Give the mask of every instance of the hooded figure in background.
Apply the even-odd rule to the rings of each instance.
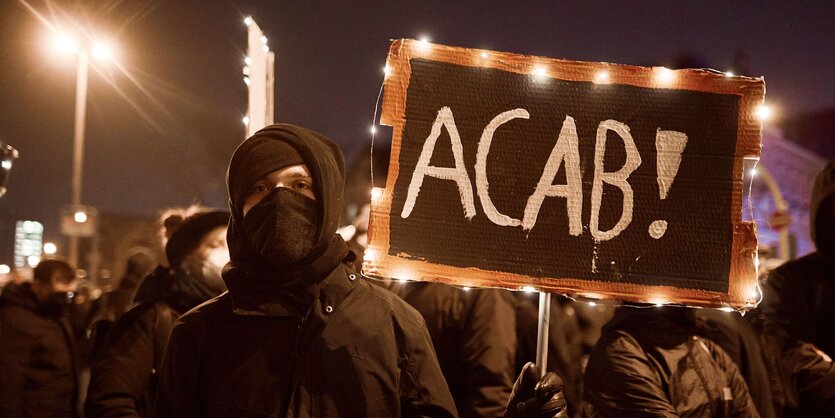
[[[605,325],[600,339],[590,356],[585,373],[583,400],[585,416],[613,418],[630,417],[678,417],[697,418],[744,417],[756,418],[760,417],[738,368],[731,358],[716,344],[709,340],[697,336],[697,322],[693,309],[672,306],[658,307],[648,305],[643,308],[624,306],[617,309],[613,318]]]
[[[225,236],[230,213],[222,211],[202,211],[183,219],[178,215],[169,216],[165,221],[166,228],[174,229],[164,249],[171,267],[159,267],[143,281],[136,294],[137,305],[120,318],[108,333],[106,340],[93,361],[90,386],[85,407],[87,418],[108,417],[152,417],[154,398],[157,386],[156,371],[161,368],[165,347],[174,322],[180,315],[201,303],[225,291],[220,271],[229,259]]]
[[[835,417],[835,368],[831,359],[835,352],[835,248],[835,160],[831,160],[818,176],[813,189],[810,210],[811,237],[815,243],[817,251],[799,259],[791,261],[772,271],[765,284],[761,308],[765,323],[765,333],[769,347],[778,358],[786,394],[786,417]]]
[[[231,261],[222,275],[230,291],[180,317],[172,332],[161,373],[155,416],[184,418],[201,416],[224,417],[306,416],[351,417],[456,416],[455,406],[438,365],[426,327],[420,314],[389,292],[360,280],[349,264],[354,260],[342,238],[335,233],[342,206],[344,173],[343,156],[337,145],[318,133],[292,125],[278,124],[263,129],[239,145],[232,158],[227,177],[232,218],[227,231]]]

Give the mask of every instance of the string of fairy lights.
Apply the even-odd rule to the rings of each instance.
[[[654,81],[658,86],[672,86],[675,82],[677,77],[676,70],[663,67],[653,67]],[[529,75],[536,81],[546,80],[550,76],[548,64],[537,62],[537,58],[531,58],[534,62],[527,66]],[[587,292],[576,295],[562,295],[576,302],[583,303],[593,308],[605,301],[602,296]],[[376,138],[378,122],[377,118],[381,95],[378,94],[371,125],[369,129],[371,136],[371,156],[372,160],[371,169],[372,187],[374,174],[373,159],[373,146]],[[771,108],[763,102],[754,108],[754,116],[764,122],[773,116]],[[414,272],[404,269],[400,269],[393,272],[394,280],[402,283],[406,283],[417,279]],[[608,84],[613,82],[611,74],[606,68],[597,71],[594,76],[593,82],[597,84]],[[660,307],[670,304],[670,300],[661,294],[648,297],[650,305],[637,307]],[[433,46],[428,37],[420,37],[416,44],[418,52],[426,53],[430,52]],[[745,296],[750,300],[760,301],[762,296],[758,282],[752,288],[747,290]],[[373,186],[370,193],[372,206],[378,203],[384,196],[384,189]],[[370,247],[366,251],[364,260],[373,262],[379,259],[378,250]],[[393,75],[394,70],[386,64],[382,69],[383,81],[380,90],[381,94],[386,79]],[[532,294],[541,292],[534,286],[527,285],[520,287],[516,290]],[[491,54],[487,51],[483,51],[478,54],[479,58],[485,62],[491,58]],[[732,71],[719,72],[729,79],[736,76]],[[719,308],[727,313],[737,310],[729,305]],[[754,259],[755,271],[759,270],[759,260],[755,253]],[[462,285],[456,286],[465,291],[471,290],[471,286]],[[501,61],[505,65],[515,66],[519,68],[520,64]]]

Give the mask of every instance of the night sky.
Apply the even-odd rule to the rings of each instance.
[[[88,98],[83,200],[103,213],[153,216],[164,208],[199,203],[220,208],[226,204],[224,173],[233,149],[243,139],[247,92],[240,76],[246,44],[244,17],[252,15],[267,35],[271,49],[276,52],[276,120],[298,124],[322,132],[339,142],[351,160],[367,145],[389,39],[427,36],[432,42],[562,58],[644,65],[675,65],[681,56],[722,71],[734,68],[737,51],[747,53],[747,75],[765,76],[768,102],[782,118],[835,107],[835,7],[832,2],[806,2],[801,10],[791,2],[699,2],[415,1],[236,1],[208,0],[131,1],[125,0],[68,1],[4,0],[0,6],[2,64],[0,68],[0,138],[21,151],[8,184],[9,192],[0,201],[0,263],[11,264],[14,221],[28,219],[44,222],[46,238],[66,248],[58,230],[58,209],[70,201],[75,75],[74,59],[50,51],[50,30],[32,11],[58,27],[111,36],[122,70],[112,65],[91,67]]]

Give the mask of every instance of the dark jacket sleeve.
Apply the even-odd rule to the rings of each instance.
[[[147,414],[149,389],[158,358],[162,356],[159,346],[160,332],[167,334],[167,329],[161,329],[158,306],[153,303],[138,306],[119,319],[110,332],[103,350],[93,363],[91,373],[91,380],[85,407],[87,417],[94,418],[109,417],[139,417]]]
[[[430,336],[423,320],[415,311],[411,317],[401,314],[394,313],[399,316],[396,321],[395,335],[401,350],[400,366],[401,372],[399,385],[402,417],[457,417],[456,407],[442,373],[436,357]]]
[[[165,352],[162,368],[159,374],[159,381],[154,409],[154,418],[196,418],[200,416],[198,393],[200,372],[198,351],[201,346],[200,325],[194,323],[182,322],[188,318],[181,317],[175,324],[171,332]]]
[[[835,368],[832,361],[828,359],[833,353],[823,353],[812,344],[815,336],[815,315],[812,308],[816,290],[801,269],[796,269],[797,274],[785,275],[778,270],[771,273],[765,285],[762,309],[765,320],[765,335],[771,350],[775,351],[780,360],[778,361],[787,375],[787,383],[794,392],[789,394],[795,399],[789,403],[799,404],[806,410],[835,414]]]
[[[503,413],[515,380],[514,369],[517,342],[516,331],[515,309],[509,292],[503,290],[486,289],[472,291],[468,306],[468,311],[461,322],[462,365],[467,375],[465,399],[458,401],[460,417],[476,417],[499,416]]]
[[[0,416],[10,418],[23,417],[22,395],[31,356],[37,344],[37,337],[34,333],[16,313],[14,308],[0,309]]]
[[[670,418],[679,416],[663,390],[664,385],[652,367],[648,358],[634,339],[627,335],[621,334],[607,341],[602,341],[592,353],[585,373],[584,398],[586,415],[593,417],[641,417]]]

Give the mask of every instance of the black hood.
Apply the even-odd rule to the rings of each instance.
[[[682,343],[697,333],[697,323],[694,310],[690,308],[671,306],[656,307],[652,305],[635,306],[624,306],[617,308],[613,317],[603,328],[603,334],[609,334],[619,331],[624,331],[634,336],[642,345],[646,343],[664,347],[671,347]]]
[[[271,156],[275,149],[289,145],[300,154],[314,181],[314,190],[319,213],[315,252],[323,253],[332,242],[337,229],[342,207],[344,180],[344,157],[339,147],[330,139],[316,132],[290,124],[275,124],[262,129],[239,145],[232,157],[227,173],[227,183],[229,194],[229,203],[232,215],[227,235],[232,266],[256,261],[249,259],[253,252],[249,247],[241,227],[243,219],[242,208],[248,189],[254,181],[281,167],[281,162]]]
[[[829,241],[832,237],[823,237],[824,222],[832,222],[831,207],[829,213],[822,213],[824,203],[829,205],[833,205],[835,200],[835,159],[832,159],[824,168],[817,177],[813,188],[810,205],[810,234],[818,252],[831,256],[835,256],[835,243]]]
[[[21,307],[31,311],[38,311],[38,301],[31,287],[31,283],[24,283],[19,285],[15,284],[10,284],[2,289],[2,294],[0,294],[0,300],[4,304]]]

